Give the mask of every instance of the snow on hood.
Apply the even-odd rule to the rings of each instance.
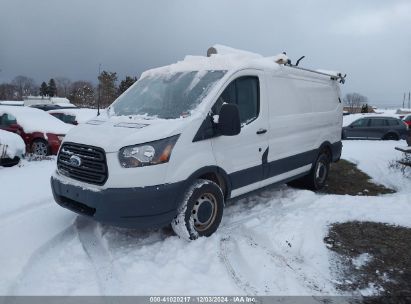
[[[1,157],[4,150],[7,157],[12,158],[16,156],[20,157],[25,154],[25,144],[22,138],[18,135],[14,133],[6,131],[0,129],[0,157]]]
[[[38,132],[59,134],[64,135],[74,126],[66,124],[63,122],[44,111],[39,109],[27,107],[5,106],[0,106],[0,115],[7,113],[12,115],[17,118],[17,123],[23,128],[26,133]]]
[[[181,133],[184,127],[188,122],[189,118],[169,119],[147,119],[137,116],[113,116],[109,118],[106,116],[102,116],[74,128],[67,134],[64,141],[79,143],[103,148],[107,153],[114,152],[118,152],[122,147],[149,142],[173,136]]]

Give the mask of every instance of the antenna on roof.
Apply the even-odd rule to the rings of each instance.
[[[301,56],[303,57],[300,57],[297,61],[295,66],[298,66],[301,60],[305,58],[305,56]]]

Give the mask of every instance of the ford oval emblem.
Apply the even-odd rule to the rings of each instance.
[[[72,155],[69,160],[70,164],[71,165],[75,167],[80,167],[81,165],[81,159],[80,157],[76,155]]]

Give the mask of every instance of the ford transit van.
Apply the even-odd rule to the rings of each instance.
[[[268,57],[220,46],[209,48],[208,56],[189,56],[175,64],[147,71],[100,116],[74,128],[66,136],[57,157],[57,169],[51,179],[53,195],[58,204],[77,213],[101,222],[124,227],[143,228],[160,227],[171,224],[176,234],[185,239],[195,239],[201,236],[209,236],[216,231],[222,219],[225,201],[268,185],[293,181],[313,190],[321,189],[326,184],[330,163],[340,159],[341,152],[342,108],[339,85],[345,78],[339,73],[308,70],[292,65],[284,54]]]

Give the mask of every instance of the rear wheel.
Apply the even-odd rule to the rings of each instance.
[[[385,137],[384,135],[382,139],[385,140],[399,140],[399,136],[397,134],[393,133],[389,133],[385,135]]]
[[[299,188],[305,188],[316,191],[322,189],[325,185],[328,177],[330,166],[331,158],[329,154],[325,150],[320,153],[308,175],[305,176],[297,180],[287,183],[291,186]]]
[[[47,156],[48,154],[48,144],[45,140],[41,139],[37,139],[33,141],[31,148],[32,153],[39,156]]]
[[[178,210],[178,214],[172,222],[172,227],[175,233],[180,237],[189,240],[193,240],[203,236],[207,237],[213,234],[217,229],[222,219],[224,204],[224,197],[221,188],[214,182],[208,180],[198,179],[188,189],[185,194],[184,199]]]

